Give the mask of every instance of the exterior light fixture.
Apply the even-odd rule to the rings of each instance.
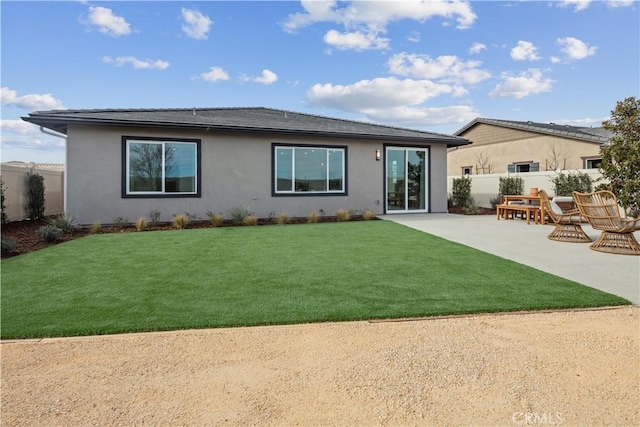
[[[377,149],[379,150],[376,150],[375,155],[376,161],[380,161],[381,159],[381,150]]]

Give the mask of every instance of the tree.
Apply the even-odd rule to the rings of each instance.
[[[477,163],[476,169],[478,173],[482,170],[482,174],[490,174],[492,167],[489,156],[483,151],[479,151],[475,156]]]
[[[615,109],[611,111],[611,119],[602,122],[603,128],[613,133],[608,144],[602,148],[602,161],[599,167],[604,177],[609,180],[611,189],[617,196],[622,206],[630,216],[636,217],[640,216],[640,99],[630,97],[618,102]]]
[[[550,156],[546,160],[546,170],[552,170],[565,169],[566,157],[569,151],[567,148],[562,146],[555,143],[549,143],[548,148],[547,155]]]

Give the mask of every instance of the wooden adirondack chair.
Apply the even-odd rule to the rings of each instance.
[[[573,196],[582,216],[588,221],[592,228],[602,232],[599,238],[589,247],[594,250],[609,253],[640,256],[640,245],[632,233],[640,229],[640,218],[634,219],[621,218],[618,200],[614,193],[607,191],[598,191],[591,193],[585,193],[573,192]]]
[[[566,211],[562,211],[558,205],[554,207],[545,190],[539,190],[539,197],[545,213],[552,219],[555,224],[555,228],[548,236],[549,239],[558,241],[580,243],[585,243],[592,242],[592,239],[585,233],[580,224],[581,220],[579,209],[574,209]]]

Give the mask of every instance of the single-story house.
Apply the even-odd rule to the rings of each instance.
[[[607,143],[611,134],[602,128],[579,127],[550,123],[540,123],[480,118],[476,118],[453,134],[470,140],[472,144],[449,148],[448,159],[448,175],[453,176],[500,173],[521,173],[551,170],[569,170],[597,168],[601,160],[600,148]]]
[[[341,209],[362,212],[369,209],[377,214],[403,212],[447,212],[447,149],[468,144],[466,138],[267,108],[195,108],[190,109],[125,109],[40,111],[29,114],[24,120],[66,136],[66,212],[74,216],[79,224],[112,223],[117,217],[133,221],[155,210],[161,213],[160,220],[169,221],[175,214],[188,213],[204,219],[207,211],[227,214],[232,208],[245,207],[260,219],[286,212],[290,216],[306,217],[313,210],[331,216]]]

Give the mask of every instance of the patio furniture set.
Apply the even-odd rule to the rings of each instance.
[[[636,255],[640,256],[640,245],[633,235],[634,231],[640,230],[640,218],[634,219],[627,219],[621,215],[617,197],[611,191],[598,191],[591,193],[573,192],[573,198],[565,198],[558,202],[558,198],[551,199],[543,189],[536,194],[504,196],[503,203],[496,207],[497,219],[505,219],[519,217],[526,219],[528,225],[533,218],[535,224],[545,224],[547,216],[555,224],[554,230],[547,237],[552,240],[565,242],[584,243],[593,241],[582,229],[581,223],[588,222],[594,230],[602,231],[600,237],[590,246],[591,250],[615,254]]]

